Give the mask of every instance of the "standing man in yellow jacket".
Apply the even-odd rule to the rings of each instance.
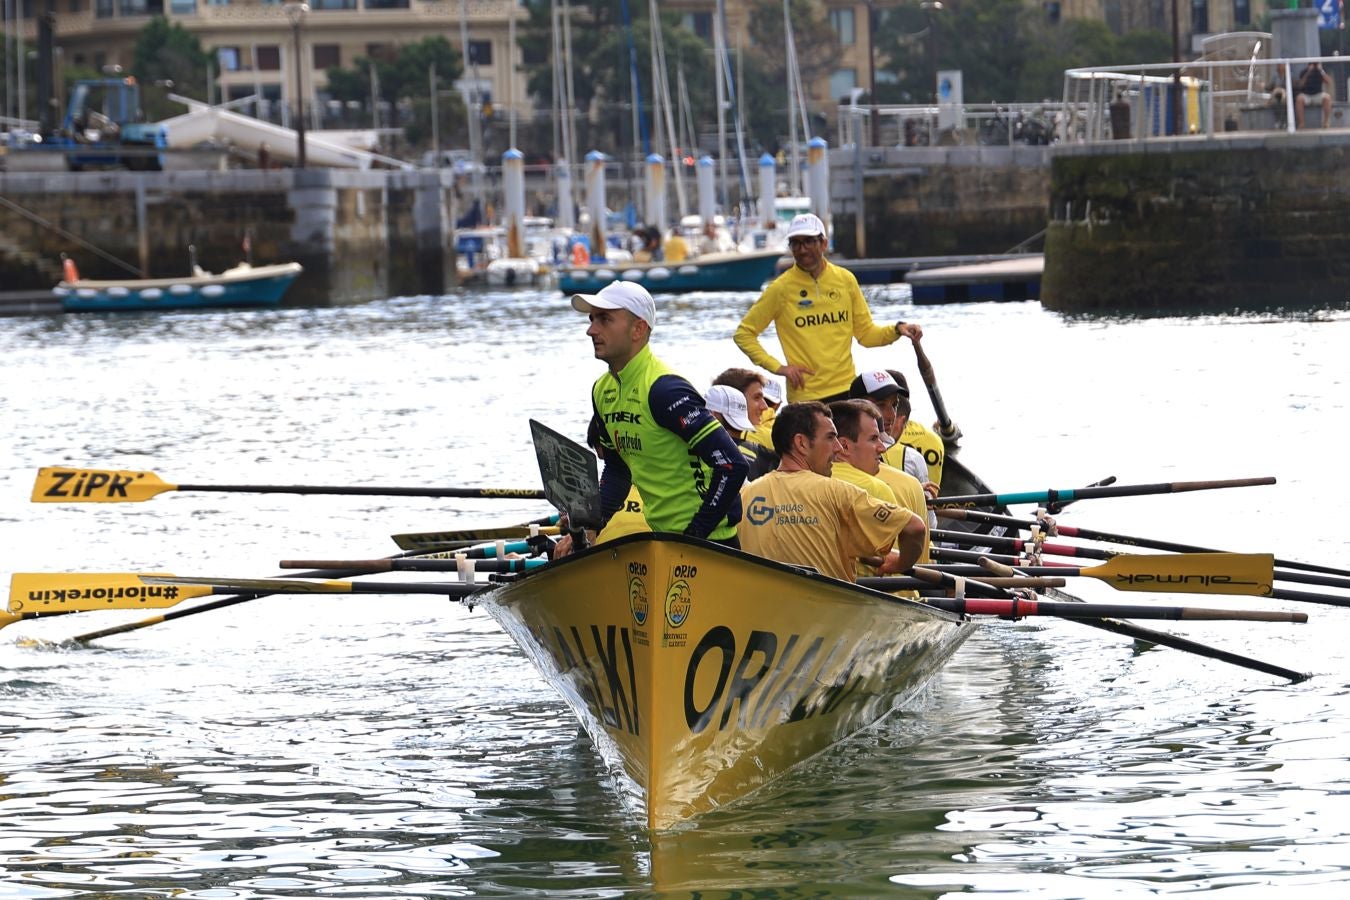
[[[739,324],[733,339],[754,364],[786,378],[788,403],[819,399],[824,402],[847,398],[849,386],[856,374],[851,350],[854,338],[865,347],[887,346],[903,335],[917,341],[923,336],[919,325],[902,321],[882,326],[873,322],[871,312],[852,273],[826,260],[827,239],[823,222],[813,214],[801,214],[793,219],[786,234],[795,265],[771,282]],[[772,322],[787,361],[779,361],[765,350],[758,338]]]

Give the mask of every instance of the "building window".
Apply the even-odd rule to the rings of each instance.
[[[852,89],[858,86],[856,69],[849,68],[847,69],[837,69],[830,75],[830,97],[836,100],[848,97]]]
[[[192,15],[196,13],[196,0],[170,0],[170,7],[173,14],[178,15]]]
[[[315,44],[312,49],[313,55],[312,65],[314,69],[321,70],[332,68],[337,68],[341,66],[341,56],[339,44]]]
[[[410,7],[409,0],[365,0],[364,7],[367,9],[406,9]]]
[[[1164,0],[1149,0],[1148,13],[1148,19],[1149,27],[1155,30],[1164,31],[1166,28],[1166,18],[1165,13],[1167,8],[1165,4]]]
[[[254,48],[255,67],[261,71],[279,71],[281,68],[279,47],[275,45],[262,45]]]
[[[828,11],[828,22],[835,32],[840,45],[849,46],[856,43],[855,21],[854,10],[850,8],[832,9]]]
[[[685,13],[682,20],[683,27],[704,40],[711,42],[713,33],[712,24],[712,14],[708,12]]]
[[[215,50],[218,65],[222,72],[241,70],[239,50],[237,47],[219,47]]]
[[[1208,0],[1192,0],[1191,7],[1191,31],[1193,35],[1202,35],[1210,33],[1208,18]]]
[[[357,8],[357,0],[314,0],[310,4],[312,10],[351,10]]]
[[[374,61],[389,62],[395,61],[397,57],[397,50],[393,45],[385,44],[373,44],[366,44],[366,58]]]
[[[110,18],[114,16],[114,7],[113,0],[95,0],[95,14],[97,18]]]
[[[470,65],[492,65],[492,46],[490,42],[486,41],[478,41],[470,40],[468,46],[468,53]]]
[[[1235,25],[1251,25],[1251,7],[1250,0],[1234,0],[1234,21]]]
[[[119,14],[122,16],[139,16],[148,15],[150,11],[147,0],[119,0]]]

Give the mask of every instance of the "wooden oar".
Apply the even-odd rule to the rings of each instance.
[[[228,597],[199,604],[186,609],[177,609],[158,615],[128,623],[121,624],[74,636],[68,640],[74,643],[83,644],[106,637],[122,634],[170,621],[220,609],[269,596],[265,593],[249,593]],[[350,570],[342,572],[308,572],[296,573],[296,577],[347,577],[363,574],[358,571]]]
[[[142,502],[168,491],[227,492],[236,493],[276,493],[318,495],[387,496],[476,499],[546,499],[543,491],[535,489],[381,487],[355,486],[251,485],[199,485],[166,483],[153,472],[45,467],[39,470],[31,496],[32,502],[92,502],[97,503]]]
[[[412,558],[353,560],[283,560],[280,564],[281,569],[314,569],[322,572],[339,571],[357,571],[363,574],[397,571],[458,571],[461,565],[454,557],[444,558]],[[535,570],[548,564],[548,559],[488,559],[472,560],[472,572],[518,573]]]
[[[1049,533],[1055,535],[1108,542],[1173,552],[1223,552],[1213,548],[1118,534],[1056,523]],[[951,508],[937,508],[936,513],[938,517],[1003,525],[1026,530],[1037,526],[1045,528],[1045,524],[1037,521],[967,509]],[[1350,577],[1350,570],[1286,560],[1277,557],[1274,561],[1275,567],[1339,576]],[[1284,576],[1277,572],[1276,580],[1301,581],[1290,573]],[[1321,584],[1325,582],[1309,580],[1303,583]]]
[[[929,500],[929,504],[936,506],[969,504],[974,505],[1005,505],[1021,503],[1035,503],[1039,504],[1099,498],[1148,495],[1276,484],[1276,479],[1272,477],[1131,485],[1116,485],[1059,490],[1053,489],[999,494],[995,493],[977,494],[941,497]]]
[[[473,584],[462,582],[361,582],[338,580],[263,579],[181,576],[164,573],[21,573],[14,576],[11,591],[11,610],[17,591],[25,598],[41,593],[46,603],[57,604],[56,608],[84,611],[98,609],[134,609],[167,607],[186,599],[223,593],[256,595],[356,593],[375,594],[430,594],[459,598],[496,587],[493,583]]]
[[[1272,569],[1271,556],[1264,554],[1212,554],[1118,555],[1101,565],[1091,567],[1051,566],[1028,567],[1014,563],[1022,573],[1040,576],[1087,577],[1102,580],[1117,590],[1174,593],[1229,594],[1272,597],[1271,575]],[[985,558],[1006,562],[1002,557],[965,553],[962,559],[975,563]],[[935,554],[946,548],[932,548]]]
[[[963,434],[953,421],[947,411],[939,389],[933,367],[918,339],[913,339],[912,342],[919,371],[934,409],[938,426],[937,431],[945,444],[956,445]]]
[[[1272,587],[1268,590],[1246,589],[1247,585],[1242,579],[1257,572],[1255,566],[1249,571],[1243,567],[1230,571],[1233,582],[1224,582],[1222,573],[1216,574],[1214,581],[1206,581],[1203,573],[1197,573],[1195,578],[1186,577],[1184,583],[1173,581],[1169,583],[1168,578],[1179,579],[1183,577],[1179,572],[1173,576],[1161,576],[1163,580],[1155,581],[1156,573],[1148,573],[1146,564],[1139,571],[1137,580],[1130,585],[1127,578],[1102,578],[1116,590],[1150,590],[1162,593],[1201,593],[1251,595],[1296,602],[1307,602],[1333,606],[1350,607],[1350,596],[1299,591]],[[988,554],[934,547],[929,550],[935,559],[982,563],[987,558],[1012,566],[1027,574],[1101,577],[1093,573],[1107,571],[1121,561],[1182,559],[1206,557],[1257,558],[1271,559],[1265,554],[1228,554],[1122,555],[1115,557],[1104,566],[1083,569],[1061,564],[1033,565],[1023,558]],[[1273,578],[1274,571],[1262,565],[1262,578]],[[1157,565],[1157,574],[1170,571],[1170,564]]]
[[[1049,542],[1037,543],[1016,538],[1001,537],[962,531],[935,529],[930,531],[930,539],[935,542],[950,543],[968,546],[982,546],[1019,552],[1039,550],[1044,553],[1057,556],[1109,559],[1122,553],[1092,548]]]
[[[1280,666],[1230,652],[1166,633],[1109,618],[1098,619],[1076,619],[1083,624],[1122,635],[1134,639],[1198,655],[1289,680],[1295,683],[1301,682],[1311,677],[1310,673],[1302,673]],[[1065,602],[1083,603],[1081,599],[1067,592],[1049,588],[1045,592],[1054,599]],[[991,562],[984,568],[1000,576],[1014,575],[1016,570],[1001,564]]]
[[[529,425],[539,467],[547,498],[567,519],[567,533],[572,537],[574,552],[586,547],[586,528],[598,530],[601,524],[598,466],[595,454],[570,439],[531,418]]]
[[[1002,597],[1007,595],[1003,589],[1013,587],[1022,587],[1037,589],[1064,586],[1065,580],[1061,578],[1017,577],[985,576],[976,581],[968,581],[967,586],[969,591],[978,595]],[[882,591],[891,592],[931,588],[936,580],[909,576],[859,577],[855,582],[860,586]]]
[[[468,546],[490,540],[530,537],[538,529],[537,533],[555,535],[559,533],[558,524],[559,514],[545,517],[516,525],[416,533],[397,534],[390,536],[402,550],[418,550],[430,547],[446,549],[456,545]]]
[[[261,592],[269,594],[330,594],[334,593],[371,594],[420,594],[441,595],[458,599],[498,587],[493,583],[472,584],[465,582],[361,582],[345,580],[253,579],[245,578],[145,575],[140,579],[148,585],[180,586],[195,589],[204,588],[210,593],[228,593]]]
[[[1125,604],[1070,603],[1013,598],[1007,599],[972,598],[924,598],[921,602],[947,611],[970,615],[992,615],[1015,619],[1031,616],[1049,616],[1079,620],[1096,620],[1111,617],[1208,621],[1253,621],[1303,623],[1307,621],[1307,615],[1303,613],[1279,611],[1214,609],[1194,607],[1178,607]]]

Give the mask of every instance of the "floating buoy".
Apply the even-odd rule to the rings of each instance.
[[[647,278],[654,280],[663,280],[669,278],[671,274],[670,270],[665,267],[653,267],[647,271]]]
[[[110,298],[120,299],[128,297],[130,293],[129,289],[123,286],[112,286],[107,289],[107,293]]]
[[[590,255],[588,250],[584,244],[578,242],[573,244],[571,254],[572,264],[578,266],[584,266],[589,264],[590,260]]]

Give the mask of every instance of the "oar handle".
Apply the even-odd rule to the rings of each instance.
[[[962,435],[961,431],[953,422],[945,406],[931,362],[922,348],[920,340],[912,340],[918,368],[934,409],[937,418],[938,432],[945,443],[956,445]]]

